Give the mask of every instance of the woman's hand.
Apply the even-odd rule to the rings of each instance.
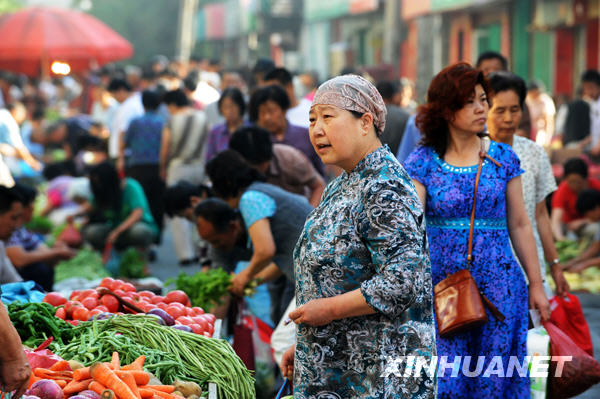
[[[563,273],[562,266],[558,263],[551,266],[551,275],[555,283],[556,288],[556,292],[558,296],[563,297],[567,294],[570,288],[568,283],[565,278]]]
[[[329,324],[335,319],[333,315],[332,307],[330,305],[331,298],[321,298],[312,300],[290,312],[289,315],[290,319],[297,324],[306,324],[310,326],[321,326]]]
[[[293,380],[294,367],[295,351],[295,345],[291,346],[283,355],[281,365],[281,369],[282,375],[290,380]]]
[[[550,318],[550,306],[543,287],[542,282],[538,283],[534,283],[529,286],[529,299],[531,308],[539,310],[542,321],[548,321]]]

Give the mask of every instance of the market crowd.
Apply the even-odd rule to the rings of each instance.
[[[27,226],[37,211],[56,223],[83,221],[82,236],[95,250],[136,248],[152,263],[164,234],[172,234],[179,264],[222,269],[234,274],[231,298],[242,297],[248,283],[258,278],[270,294],[252,310],[273,327],[272,346],[283,375],[293,381],[294,397],[528,398],[530,394],[529,378],[410,377],[384,376],[385,357],[493,355],[525,357],[530,307],[549,319],[549,297],[570,290],[562,270],[580,271],[600,265],[600,183],[594,163],[600,158],[600,73],[592,70],[583,73],[578,98],[553,100],[538,81],[527,82],[508,71],[508,62],[500,53],[483,53],[473,67],[465,62],[447,66],[432,79],[423,103],[416,103],[410,80],[376,80],[365,70],[348,68],[324,83],[311,71],[295,74],[263,58],[251,68],[223,69],[218,61],[195,59],[185,63],[156,56],[148,67],[103,68],[83,76],[35,80],[4,73],[0,77],[0,283],[32,279],[47,291],[53,290],[53,266],[77,252],[59,240],[50,248]],[[448,276],[466,268],[495,310],[485,323],[451,336],[441,331],[433,289]],[[27,372],[4,308],[0,307],[0,341],[13,343],[0,354],[0,388],[19,391]],[[561,265],[555,241],[588,237],[592,244],[571,262]],[[547,151],[562,147],[564,165],[550,162]]]

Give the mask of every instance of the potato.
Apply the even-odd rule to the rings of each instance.
[[[72,371],[73,370],[79,369],[84,367],[84,365],[80,362],[76,360],[69,360],[68,363]]]
[[[202,396],[202,391],[199,385],[193,382],[189,382],[177,380],[175,380],[173,384],[175,386],[175,390],[183,394],[187,398],[192,395]]]

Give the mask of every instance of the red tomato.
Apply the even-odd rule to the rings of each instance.
[[[210,313],[206,313],[206,314],[200,316],[207,318],[207,320],[211,323],[209,324],[214,324],[216,319],[215,315]]]
[[[214,333],[214,326],[213,324],[209,324],[208,327],[208,331],[211,335],[211,338]]]
[[[79,300],[75,298],[78,298],[81,292],[80,290],[73,290],[69,298],[71,300]]]
[[[123,290],[119,288],[112,291],[117,295],[122,297],[126,296],[125,290],[124,292]]]
[[[194,307],[191,309],[193,309],[196,315],[200,315],[205,313],[203,309],[200,307]]]
[[[176,320],[180,322],[181,324],[186,325],[195,324],[193,320],[189,317],[185,316],[182,316],[176,319]]]
[[[166,311],[166,308],[169,306],[165,303],[163,302],[159,302],[155,305],[159,308]]]
[[[89,312],[85,307],[81,306],[82,307],[77,307],[73,312],[73,318],[74,320],[87,321],[89,318]]]
[[[187,314],[185,310],[185,308],[181,308],[170,304],[164,310],[170,315],[174,318],[177,319],[183,316],[187,316]]]
[[[210,324],[206,318],[202,316],[194,316],[190,318],[193,320],[194,320],[195,323],[203,327],[204,331],[208,329],[208,325]]]
[[[165,297],[164,296],[156,295],[152,298],[151,302],[154,304],[157,304],[165,301]]]
[[[121,289],[127,292],[135,292],[137,291],[134,285],[130,283],[123,283]]]
[[[204,331],[203,334],[204,336],[209,338],[212,337],[213,334],[207,331]]]
[[[74,326],[77,326],[79,322],[79,320],[66,320],[66,322]]]
[[[104,295],[101,299],[101,303],[106,306],[109,312],[114,313],[118,310],[119,306],[119,303],[117,299],[110,295]]]
[[[110,277],[105,277],[107,278],[102,279],[100,285],[100,287],[104,287],[107,288],[112,289],[112,286],[115,280],[114,279]]]
[[[81,301],[82,305],[88,309],[89,310],[91,310],[95,308],[99,305],[99,303],[98,299],[91,297],[87,297]]]
[[[114,280],[110,287],[109,288],[113,291],[120,289],[123,283],[121,280]]]
[[[43,302],[48,303],[53,306],[58,307],[56,306],[64,305],[67,301],[66,297],[65,299],[61,294],[55,292],[51,292],[47,294],[46,294],[43,300]]]
[[[144,291],[140,291],[138,294],[142,297],[144,297],[150,299],[155,297],[156,296],[153,292],[145,290]]]
[[[97,292],[96,291],[92,289],[88,289],[81,291],[81,293],[79,295],[79,301],[83,300],[83,299],[88,297],[88,296],[92,295]]]
[[[196,316],[196,314],[193,309],[189,307],[185,307],[184,310],[185,308],[186,315],[192,317],[192,316]]]
[[[186,305],[189,303],[189,299],[187,295],[184,291],[178,290],[173,290],[175,291],[170,291],[165,297],[165,301],[166,303],[170,303],[177,302]]]
[[[66,318],[66,311],[64,307],[60,307],[59,309],[58,307],[55,313],[55,316],[63,320],[67,319]]]
[[[94,309],[90,310],[88,315],[90,320],[93,316],[103,313],[103,311],[97,308]]]
[[[65,308],[68,320],[69,319],[73,319],[72,315],[75,309],[79,307],[83,307],[83,306],[80,302],[76,301],[70,301],[65,304]]]
[[[195,334],[203,334],[205,330],[199,325],[194,323],[188,325],[192,330]]]
[[[100,310],[102,312],[108,312],[108,308],[104,305],[100,305],[98,306],[93,310]]]
[[[142,299],[142,297],[138,295],[140,294],[128,292],[127,295],[128,293],[129,298],[135,302],[140,302]],[[145,302],[145,297],[144,300]]]

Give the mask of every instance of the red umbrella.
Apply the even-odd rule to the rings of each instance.
[[[30,76],[39,76],[43,65],[47,72],[54,61],[67,62],[72,71],[86,71],[94,64],[101,65],[114,61],[131,57],[133,53],[132,45],[109,27],[91,15],[78,11],[59,8],[33,7],[0,17],[0,69],[23,73]]]

